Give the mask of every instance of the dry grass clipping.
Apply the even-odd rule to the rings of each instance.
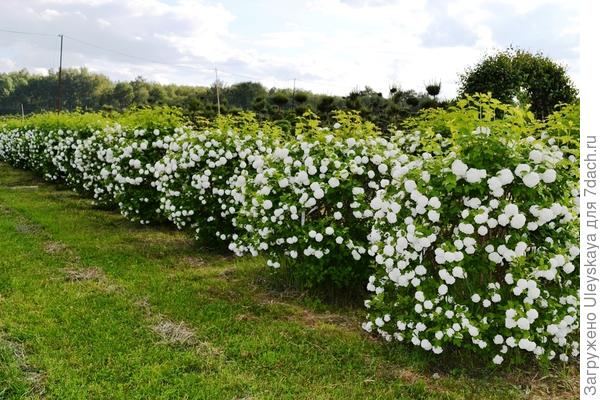
[[[62,270],[65,274],[67,280],[72,282],[91,281],[99,281],[105,278],[104,272],[97,268],[79,269],[75,269],[67,268]]]
[[[60,242],[54,241],[49,241],[44,244],[44,251],[49,254],[53,255],[62,253],[68,250],[68,246]]]
[[[160,318],[159,322],[155,324],[151,327],[156,334],[161,337],[162,341],[169,344],[188,345],[193,345],[197,342],[196,333],[183,322],[177,323],[164,318]]]

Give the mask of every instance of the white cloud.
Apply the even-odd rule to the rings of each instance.
[[[573,77],[578,77],[578,44],[572,41],[578,34],[576,10],[568,3],[552,0],[458,0],[450,2],[438,0],[395,1],[391,0],[324,0],[279,2],[275,0],[261,0],[252,3],[180,0],[29,0],[25,8],[21,0],[3,0],[0,4],[0,28],[52,33],[50,37],[0,34],[0,70],[6,71],[26,67],[32,70],[56,68],[58,59],[58,41],[54,34],[65,33],[64,66],[87,66],[92,70],[109,74],[113,79],[131,79],[138,75],[165,83],[208,84],[214,79],[214,67],[219,67],[221,79],[230,82],[257,78],[266,85],[290,86],[296,77],[298,86],[318,92],[343,94],[356,87],[370,86],[386,95],[390,84],[399,83],[406,89],[423,90],[425,83],[433,79],[442,80],[442,97],[452,97],[456,92],[457,74],[480,59],[484,52],[512,44],[533,47],[570,64]],[[97,45],[88,46],[73,39]],[[541,34],[536,30],[536,26],[543,26]]]

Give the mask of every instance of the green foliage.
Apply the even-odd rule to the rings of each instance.
[[[479,93],[490,93],[495,98],[504,103],[511,103],[515,101],[529,105],[537,118],[542,119],[548,117],[553,111],[555,106],[562,103],[571,103],[576,100],[577,91],[567,74],[566,68],[540,53],[535,54],[519,49],[510,48],[504,51],[486,57],[476,65],[460,76],[461,86],[460,91],[461,95]]]
[[[393,181],[379,192],[371,204],[377,212],[370,242],[377,269],[370,279],[369,289],[374,294],[367,304],[371,313],[364,329],[376,332],[387,340],[407,341],[435,354],[462,348],[487,357],[496,364],[527,362],[535,357],[543,363],[556,358],[565,362],[579,355],[578,331],[579,231],[578,149],[579,111],[577,105],[565,106],[543,122],[536,120],[531,112],[518,107],[503,104],[487,95],[468,96],[447,110],[431,110],[410,121],[411,132],[390,138],[405,150],[405,162],[394,161],[390,169],[403,169]],[[389,211],[395,206],[397,210],[390,221]]]
[[[438,96],[441,90],[441,82],[432,82],[428,84],[427,84],[425,88],[427,93],[434,98]]]

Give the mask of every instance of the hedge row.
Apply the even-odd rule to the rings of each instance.
[[[266,255],[268,267],[291,269],[309,284],[331,283],[346,287],[362,281],[371,295],[365,303],[368,313],[363,328],[388,340],[405,341],[437,354],[449,348],[463,347],[487,356],[496,364],[525,352],[545,361],[557,357],[564,361],[578,356],[578,156],[579,106],[567,106],[541,124],[528,111],[501,104],[485,95],[466,99],[450,110],[432,110],[409,122],[408,131],[383,134],[353,114],[339,113],[335,125],[328,129],[309,116],[298,120],[293,138],[271,125],[258,123],[251,115],[218,119],[204,130],[188,128],[177,115],[168,110],[141,111],[122,118],[119,123],[92,116],[39,116],[26,121],[8,120],[0,131],[0,159],[18,167],[30,169],[53,181],[63,182],[105,206],[115,206],[127,217],[143,224],[166,219],[199,238],[218,238],[236,254]]]

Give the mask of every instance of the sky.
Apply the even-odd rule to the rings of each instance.
[[[459,74],[484,56],[512,45],[534,52],[540,52],[567,66],[568,72],[578,88],[580,83],[578,1],[540,0],[263,0],[1,0],[0,5],[0,72],[22,69],[40,73],[58,69],[60,41],[57,34],[64,34],[63,67],[86,67],[91,71],[103,73],[115,80],[130,80],[139,75],[150,81],[207,86],[215,81],[215,67],[219,78],[227,84],[250,80],[259,81],[267,87],[293,87],[308,89],[314,92],[343,95],[354,89],[368,86],[387,95],[391,86],[422,91],[428,82],[442,82],[441,98],[451,98],[456,95]],[[16,34],[1,30],[21,31],[35,34]]]

